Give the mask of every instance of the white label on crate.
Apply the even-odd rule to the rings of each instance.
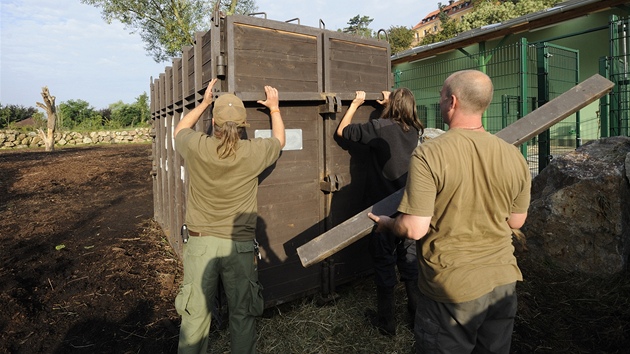
[[[286,140],[286,144],[282,150],[286,151],[293,150],[302,150],[303,148],[302,129],[285,129]],[[261,130],[255,130],[255,138],[270,138],[272,135],[272,129],[263,129]]]

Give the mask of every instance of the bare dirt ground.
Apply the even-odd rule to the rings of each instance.
[[[173,304],[182,273],[181,264],[164,238],[159,226],[152,220],[153,210],[150,145],[113,145],[69,148],[49,153],[39,150],[0,151],[0,353],[176,353],[179,320]],[[527,251],[519,250],[517,256],[526,281],[518,284],[519,307],[513,335],[512,353],[626,353],[630,345],[630,276],[627,272],[610,277],[591,277],[555,268],[551,265],[532,262],[527,256]],[[258,322],[259,336],[259,353],[410,353],[414,337],[401,319],[396,338],[381,337],[363,318],[364,310],[375,305],[372,279],[359,279],[338,288],[339,299],[322,307],[313,299],[302,299],[275,308]],[[225,330],[213,330],[211,335],[212,353],[226,353],[229,347],[229,336]],[[404,291],[399,288],[397,306],[398,317],[404,316]]]
[[[70,148],[47,153],[42,151],[0,151],[0,352],[21,353],[159,353],[176,352],[177,316],[172,305],[176,292],[176,279],[181,274],[179,264],[158,227],[151,221],[153,210],[150,145],[120,145],[116,146]]]

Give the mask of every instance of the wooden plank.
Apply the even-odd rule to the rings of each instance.
[[[600,75],[596,74],[534,111],[505,128],[495,134],[509,143],[519,146],[528,141],[545,130],[598,99],[612,90],[613,83]]]
[[[367,217],[368,211],[378,215],[394,215],[402,197],[404,189],[402,189],[359,213],[328,231],[310,241],[304,245],[297,248],[297,252],[304,268],[319,262],[343,249],[371,232],[374,226],[374,222]]]
[[[551,126],[610,92],[614,84],[600,75],[596,74],[512,124],[498,132],[497,136],[516,146],[520,145],[546,130]],[[367,213],[371,212],[377,215],[394,215],[402,197],[404,188],[393,194],[296,249],[303,266],[307,267],[319,262],[341,250],[368,234],[374,226],[373,221],[367,217]]]

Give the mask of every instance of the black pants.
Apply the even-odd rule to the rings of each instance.
[[[373,259],[375,272],[375,282],[377,286],[386,287],[392,287],[396,285],[398,281],[396,274],[396,266],[401,277],[400,281],[414,281],[418,279],[418,269],[419,265],[416,253],[416,242],[413,240],[404,240],[389,234],[379,233],[372,232],[371,236],[369,248]]]
[[[496,287],[493,291],[474,300],[462,303],[445,303],[437,302],[423,295],[419,299],[415,322],[414,334],[416,342],[416,353],[489,353],[508,354],[510,350],[511,340],[517,306],[516,283]]]

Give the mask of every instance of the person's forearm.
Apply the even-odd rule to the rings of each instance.
[[[508,225],[513,229],[517,229],[523,226],[527,217],[527,212],[523,213],[511,213],[511,214],[507,221]]]
[[[368,217],[378,224],[376,230],[378,232],[388,232],[399,238],[404,238],[418,240],[426,235],[430,227],[431,217],[423,217],[400,213],[397,217],[392,217],[385,215],[378,216],[368,211]]]
[[[336,132],[337,136],[342,137],[343,137],[343,131],[345,127],[349,125],[352,121],[353,117],[358,107],[352,103],[346,112],[339,125]]]
[[[184,116],[179,122],[176,127],[174,131],[174,136],[176,136],[180,130],[187,128],[192,128],[196,124],[203,113],[210,105],[204,102],[201,102],[200,104]]]
[[[271,118],[272,132],[272,136],[276,137],[280,141],[281,147],[284,147],[286,143],[286,136],[284,124],[282,119],[281,114],[278,108],[272,109],[270,114]]]
[[[406,214],[399,214],[396,218],[392,218],[391,225],[389,225],[391,232],[398,237],[415,240],[419,240],[427,234],[430,225],[431,217],[422,217]]]

